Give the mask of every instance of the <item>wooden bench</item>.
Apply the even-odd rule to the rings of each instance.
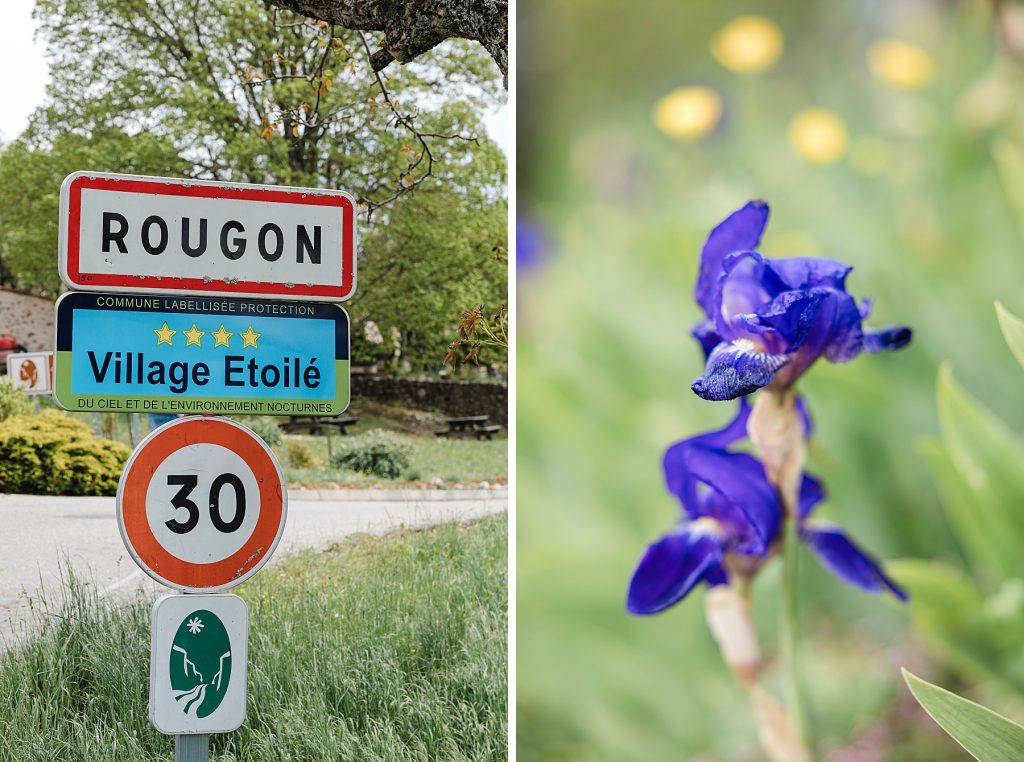
[[[337,416],[330,418],[323,418],[315,416],[291,416],[286,423],[281,424],[281,428],[289,432],[297,432],[306,431],[310,434],[318,434],[322,430],[328,430],[333,427],[338,429],[339,433],[343,436],[347,435],[347,428],[356,424],[359,419],[351,416]]]
[[[493,434],[501,430],[501,425],[487,425],[489,417],[485,415],[469,416],[450,418],[446,420],[448,428],[440,431],[435,431],[435,436],[454,437],[475,437],[479,439],[491,439]]]

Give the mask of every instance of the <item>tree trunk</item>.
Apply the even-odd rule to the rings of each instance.
[[[373,53],[371,60],[374,71],[379,71],[395,60],[405,63],[430,50],[446,39],[454,37],[477,41],[488,51],[500,69],[506,89],[508,73],[508,0],[267,0],[272,4],[305,16],[319,19],[353,30],[383,32],[381,48]]]

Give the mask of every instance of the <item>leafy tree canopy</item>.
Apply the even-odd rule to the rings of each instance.
[[[480,115],[504,97],[488,55],[472,43],[451,40],[406,66],[375,73],[368,61],[375,42],[356,32],[245,0],[37,0],[36,15],[47,44],[52,74],[47,103],[33,115],[29,128],[0,154],[0,279],[21,288],[56,294],[60,287],[56,267],[59,183],[68,172],[84,169],[273,184],[347,189],[358,198],[363,212],[358,293],[349,306],[354,318],[397,328],[407,349],[423,345],[422,356],[406,351],[406,360],[436,367],[444,350],[444,327],[450,329],[464,301],[504,300],[506,268],[485,254],[505,244],[505,159],[483,130]]]

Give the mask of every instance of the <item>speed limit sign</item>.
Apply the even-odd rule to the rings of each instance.
[[[211,592],[230,588],[251,576],[270,558],[282,535],[286,518],[287,500],[282,471],[272,451],[256,434],[232,420],[216,417],[180,418],[157,429],[139,444],[126,465],[117,492],[117,518],[122,537],[133,558],[145,572],[162,584],[187,592]]]

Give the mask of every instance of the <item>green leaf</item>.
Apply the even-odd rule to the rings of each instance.
[[[1005,309],[1001,303],[997,301],[995,305],[998,320],[1003,336],[1019,363],[1024,367],[1024,321],[1014,315]]]
[[[1021,497],[1024,493],[1024,445],[998,418],[958,386],[947,363],[938,371],[937,398],[943,442],[950,460],[975,499],[974,512],[1000,559],[1005,576],[1024,577],[1024,555],[1007,550],[1024,546],[1024,511],[1020,510]]]
[[[956,741],[980,762],[1005,762],[1024,758],[1024,728],[984,707],[921,679],[904,669],[902,673],[913,695],[930,716]]]
[[[930,438],[917,441],[917,450],[927,462],[953,532],[970,565],[973,575],[992,585],[1009,576],[1015,576],[1020,565],[1019,547],[1005,531],[998,511],[982,505],[983,496],[973,489],[957,469],[942,442]]]

